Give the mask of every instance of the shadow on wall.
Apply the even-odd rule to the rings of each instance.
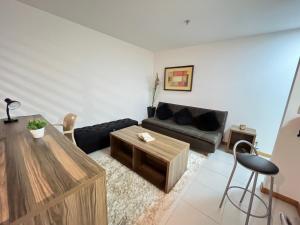
[[[140,120],[146,115],[146,106],[148,98],[146,88],[148,84],[144,66],[138,67],[131,65],[127,66],[127,61],[121,62],[112,62],[117,67],[112,69],[111,65],[107,65],[99,59],[104,53],[100,53],[93,58],[88,58],[89,54],[80,56],[83,60],[78,60],[78,56],[65,52],[47,41],[34,39],[26,41],[0,36],[0,118],[6,117],[3,99],[7,97],[18,100],[22,103],[22,107],[14,112],[12,112],[12,116],[19,116],[31,114],[41,114],[47,118],[50,122],[55,123],[67,113],[72,112],[78,115],[78,126],[83,126],[128,117]],[[137,112],[140,108],[145,111],[143,113]],[[134,58],[128,61],[134,62],[138,59]]]
[[[12,97],[21,101],[22,107],[17,113],[20,115],[28,113],[41,113],[47,116],[51,120],[57,119],[57,115],[64,115],[67,109],[75,111],[75,105],[80,104],[80,100],[75,98],[70,92],[80,92],[80,84],[76,84],[75,79],[71,82],[66,82],[66,78],[72,80],[73,75],[61,70],[57,66],[57,62],[51,65],[48,63],[43,52],[34,50],[34,46],[29,50],[30,47],[23,43],[16,41],[4,39],[2,38],[0,44],[0,68],[1,88],[0,93],[1,97]]]

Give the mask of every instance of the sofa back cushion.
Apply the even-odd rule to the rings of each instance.
[[[217,119],[220,124],[219,130],[218,128],[217,131],[220,132],[224,132],[226,121],[228,113],[227,111],[214,110],[210,109],[201,108],[189,106],[180,105],[176,104],[161,102],[159,102],[158,107],[158,109],[161,105],[166,104],[168,105],[168,107],[173,113],[174,114],[182,109],[187,108],[190,112],[191,113],[193,118],[195,118],[199,116],[208,112],[214,111]],[[156,117],[158,117],[157,113],[156,112]]]
[[[188,108],[184,108],[178,111],[179,112],[174,113],[174,120],[177,124],[182,125],[191,125],[193,122],[193,117],[191,113]]]
[[[160,104],[157,109],[156,111],[156,115],[158,119],[162,120],[166,120],[172,117],[173,116],[173,112],[170,109],[168,104]]]
[[[216,116],[216,114],[214,111],[210,111],[203,114],[201,114],[195,118],[195,126],[199,129],[205,131],[217,131],[220,127],[221,125]]]

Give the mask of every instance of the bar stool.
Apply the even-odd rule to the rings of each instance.
[[[238,209],[247,215],[245,225],[248,225],[250,216],[260,218],[268,217],[267,225],[271,225],[272,198],[273,192],[274,176],[279,173],[279,168],[271,162],[265,159],[258,156],[256,148],[250,142],[243,140],[237,142],[234,146],[233,150],[234,156],[234,165],[224,193],[219,207],[220,209],[222,206],[225,198],[227,195],[228,200]],[[269,194],[269,203],[268,207],[263,199],[258,196],[255,192],[257,180],[259,174],[263,174],[271,177],[270,189]],[[233,177],[236,169],[237,163],[248,169],[252,171],[250,178],[245,188],[237,186],[230,186]],[[244,191],[240,200],[240,204],[243,202],[246,192],[252,193],[251,194],[249,205],[247,211],[244,210],[238,205],[231,200],[228,194],[229,189],[234,188],[243,189]],[[266,208],[266,215],[256,215],[251,213],[254,196],[260,200]],[[247,145],[251,147],[250,153],[241,153],[237,152],[237,148],[240,144]],[[253,178],[254,177],[252,191],[248,190],[250,184]]]

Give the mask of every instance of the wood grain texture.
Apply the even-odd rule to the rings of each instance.
[[[0,140],[0,223],[2,223],[8,221],[9,217],[8,196],[7,198],[7,182],[6,169],[5,150],[5,144],[4,140]]]
[[[18,137],[16,138],[21,139],[23,140],[18,140],[20,149],[20,154],[21,152],[24,162],[24,163],[28,177],[30,186],[33,191],[33,194],[37,203],[41,202],[53,195],[55,194],[48,183],[47,178],[42,172],[42,170],[41,166],[32,150],[24,138]]]
[[[252,128],[247,127],[245,128],[247,129],[241,130],[239,126],[234,125],[230,128],[232,132],[233,131],[239,133],[253,135],[251,136],[256,136],[256,130]]]
[[[183,149],[183,151],[179,154],[171,161],[170,162],[168,166],[167,177],[165,189],[165,192],[169,192],[174,186],[181,177],[184,172],[185,172],[187,168],[188,156],[188,149]]]
[[[116,159],[148,180],[158,187],[162,189],[167,193],[169,192],[181,177],[187,168],[189,144],[161,134],[136,126],[131,126],[111,133],[111,155]],[[137,134],[143,132],[149,132],[155,139],[154,141],[146,143],[140,140],[137,136]]]
[[[185,142],[166,136],[138,126],[132,126],[127,128],[126,128],[110,133],[114,136],[122,140],[127,143],[143,150],[144,151],[152,154],[164,161],[167,162],[171,161],[174,157],[184,149],[189,149],[189,144]],[[142,141],[137,137],[137,133],[141,133],[143,132],[147,132],[156,139],[155,141],[146,143]]]
[[[1,170],[0,174],[1,178],[0,204],[0,225],[28,224],[79,225],[82,220],[78,217],[85,217],[90,220],[88,224],[94,225],[103,224],[107,224],[106,211],[106,200],[105,170],[96,163],[51,125],[48,125],[45,130],[45,137],[38,139],[33,139],[31,133],[26,129],[26,125],[30,119],[43,119],[39,114],[35,116],[19,117],[18,123],[5,124],[0,120],[0,166]],[[96,204],[96,195],[104,199],[98,199],[99,203],[105,204],[101,206],[101,212],[92,209]],[[101,221],[95,219],[96,213],[103,213]],[[66,201],[72,196],[77,196],[75,201]],[[86,209],[80,206],[82,203],[86,204]],[[89,191],[84,191],[87,187],[91,187]],[[69,215],[73,215],[72,219]]]
[[[56,158],[61,164],[68,173],[76,180],[80,180],[86,177],[87,175],[77,164],[75,161],[70,158],[70,157],[64,150],[51,136],[47,135],[44,138],[44,140],[53,154]]]
[[[101,225],[107,224],[106,208],[102,208],[106,205],[106,197],[104,192],[99,192],[102,188],[102,187],[106,185],[104,177],[101,177],[94,182],[82,188],[68,196],[62,201],[37,215],[30,217],[26,220],[19,224],[26,225],[50,225],[54,224],[61,225],[88,225],[92,224]]]
[[[235,143],[240,140],[246,140],[250,142],[251,144],[255,145],[256,137],[256,130],[248,127],[244,130],[242,130],[238,127],[240,126],[233,125],[230,129],[227,145],[227,150],[232,150]]]

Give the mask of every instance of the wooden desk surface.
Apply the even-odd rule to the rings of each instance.
[[[169,162],[173,160],[177,155],[183,151],[188,150],[190,145],[188,143],[166,136],[149,130],[138,126],[130,126],[132,127],[125,128],[111,133],[111,135],[121,139],[125,142],[129,143],[149,154],[159,158],[165,162]],[[147,132],[156,139],[155,140],[147,143],[142,141],[138,138],[137,133]]]
[[[20,117],[18,122],[9,124],[5,124],[0,119],[0,225],[15,224],[46,209],[49,205],[53,205],[82,187],[82,186],[95,181],[100,176],[105,176],[105,170],[93,161],[89,157],[66,138],[55,128],[51,125],[47,125],[44,138],[38,139],[34,139],[26,127],[27,123],[30,119],[38,119],[43,118],[39,115],[34,116]]]

